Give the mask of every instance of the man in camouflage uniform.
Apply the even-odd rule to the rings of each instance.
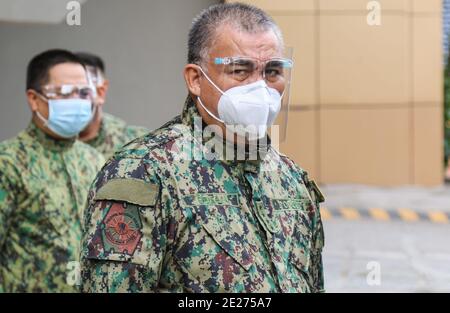
[[[103,112],[103,106],[106,100],[106,96],[109,86],[109,82],[105,75],[105,68],[103,60],[98,56],[88,53],[77,53],[76,55],[84,62],[89,72],[96,90],[95,102],[97,110],[93,120],[85,130],[80,133],[79,139],[88,144],[104,155],[106,160],[112,156],[114,152],[132,140],[144,135],[149,132],[146,128],[128,125],[121,119],[110,114]]]
[[[89,87],[85,70],[79,59],[69,52],[61,50],[50,50],[35,57],[28,66],[27,83],[27,99],[34,116],[28,127],[15,138],[0,143],[0,292],[76,292],[75,280],[70,284],[70,276],[76,276],[77,263],[79,259],[79,246],[81,238],[81,226],[82,214],[89,186],[104,162],[103,157],[94,149],[72,138],[63,138],[52,130],[40,118],[54,121],[54,113],[47,103],[59,97],[55,93],[52,97],[46,87],[55,88],[72,85]],[[74,92],[70,95],[75,98]]]
[[[321,253],[324,242],[323,230],[319,210],[319,203],[323,198],[315,183],[309,180],[305,172],[285,156],[279,154],[270,144],[254,159],[249,158],[250,149],[240,158],[221,159],[207,157],[210,151],[205,145],[211,138],[212,133],[199,139],[196,133],[207,125],[215,124],[227,128],[215,121],[205,108],[217,115],[217,105],[220,95],[213,89],[203,73],[207,71],[211,80],[218,82],[223,73],[215,73],[214,63],[204,64],[201,59],[230,55],[256,55],[264,59],[278,56],[282,38],[274,35],[279,31],[272,19],[259,9],[241,4],[221,4],[207,9],[195,20],[189,36],[189,63],[185,68],[185,79],[190,92],[181,115],[155,131],[126,145],[107,163],[97,177],[90,192],[85,218],[85,230],[82,247],[82,291],[90,292],[320,292],[324,289]],[[237,149],[228,133],[219,150]],[[219,86],[224,90],[228,89],[223,79]],[[242,86],[252,82],[247,81],[237,85]],[[208,33],[212,38],[202,38]],[[204,104],[200,104],[200,95]]]

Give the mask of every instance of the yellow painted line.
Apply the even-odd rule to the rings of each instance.
[[[400,217],[402,220],[410,222],[415,222],[420,220],[419,215],[414,211],[408,208],[399,208],[398,211],[398,213]]]
[[[321,207],[320,210],[321,216],[323,221],[324,220],[328,220],[332,218],[332,214],[331,213],[327,208],[323,207]]]
[[[346,219],[351,220],[356,220],[361,218],[359,217],[361,217],[359,213],[356,209],[352,208],[341,208],[340,211],[342,216]]]
[[[390,220],[390,217],[386,210],[379,208],[371,208],[370,207],[369,212],[372,217],[373,218],[377,220],[388,221]]]
[[[437,223],[447,223],[449,222],[448,218],[446,214],[442,212],[440,212],[434,211],[436,212],[432,212],[428,213],[428,216],[431,221]]]
[[[399,208],[396,210],[397,214],[381,208],[376,208],[376,207],[360,211],[358,209],[349,207],[343,207],[336,210],[334,209],[330,210],[324,207],[320,208],[322,219],[327,220],[337,217],[340,217],[349,220],[358,220],[366,216],[379,221],[389,221],[398,217],[403,221],[409,222],[428,221],[433,223],[448,224],[450,223],[450,213],[439,211],[432,211],[424,215],[412,210],[408,208]]]

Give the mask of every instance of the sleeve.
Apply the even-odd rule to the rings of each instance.
[[[109,178],[101,188],[96,189],[96,181],[93,186],[85,213],[85,232],[83,237],[81,257],[81,292],[107,292],[111,293],[120,292],[157,292],[159,279],[165,254],[167,249],[168,235],[166,205],[161,205],[160,184],[155,175],[144,180],[131,177]],[[104,175],[105,168],[98,177]]]
[[[324,244],[324,236],[323,227],[320,215],[320,211],[317,209],[316,219],[314,223],[314,226],[312,238],[312,247],[310,253],[310,263],[309,272],[310,282],[310,286],[312,286],[312,292],[325,292],[324,285],[323,263],[322,260],[322,252]]]
[[[322,258],[322,252],[324,245],[324,233],[320,210],[320,203],[324,202],[325,198],[316,183],[308,178],[308,174],[303,171],[302,178],[314,202],[314,211],[312,225],[312,241],[310,255],[310,262],[309,273],[310,285],[312,288],[311,292],[325,292],[324,285],[323,263]]]
[[[9,223],[10,217],[16,206],[16,200],[17,196],[19,180],[17,175],[16,170],[12,163],[0,157],[0,247],[2,247],[7,237],[9,229]]]
[[[291,160],[289,160],[294,172],[300,174],[299,180],[304,184],[312,198],[314,204],[313,208],[315,212],[311,212],[312,220],[312,239],[309,264],[309,284],[311,288],[311,292],[317,293],[320,292],[325,292],[324,283],[323,263],[322,258],[322,252],[325,242],[324,232],[320,209],[320,203],[324,202],[325,198],[316,183],[308,178],[308,173],[299,167]]]

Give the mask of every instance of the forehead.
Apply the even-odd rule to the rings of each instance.
[[[79,64],[75,63],[62,63],[54,66],[49,70],[49,84],[59,85],[62,84],[87,84],[87,79],[85,70],[83,66]]]
[[[256,58],[262,60],[264,60],[276,57],[282,57],[282,48],[279,39],[271,29],[264,31],[253,33],[246,32],[230,26],[222,26],[216,30],[216,36],[209,51],[210,53],[210,57],[241,56]]]

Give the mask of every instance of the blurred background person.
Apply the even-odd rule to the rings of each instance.
[[[89,84],[83,63],[76,55],[64,50],[49,50],[34,57],[27,66],[26,93],[28,104],[32,113],[32,119],[27,129],[21,132],[14,138],[0,143],[0,291],[9,292],[71,292],[77,289],[66,282],[69,275],[68,264],[78,261],[82,211],[90,184],[104,162],[103,156],[91,147],[75,139],[91,120],[94,114],[95,106],[92,102],[93,91]]]
[[[105,76],[105,68],[103,60],[99,56],[89,53],[81,52],[76,54],[85,64],[95,89],[94,97],[94,101],[96,105],[96,111],[93,119],[86,129],[80,133],[79,139],[93,147],[107,158],[113,155],[116,150],[135,138],[142,136],[149,132],[147,128],[128,125],[121,119],[103,111],[103,107],[105,103],[110,81]]]

